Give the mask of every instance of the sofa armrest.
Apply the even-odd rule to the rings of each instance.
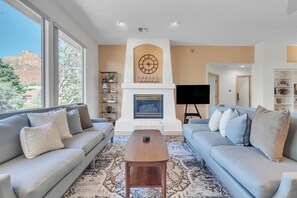
[[[296,198],[297,196],[297,172],[286,172],[282,174],[281,182],[279,187],[277,191],[273,197],[274,198]]]
[[[191,124],[208,124],[209,120],[210,119],[206,119],[194,118],[190,118],[188,123]]]
[[[4,174],[0,174],[0,198],[16,198],[16,195],[15,195],[11,185],[10,179],[10,175]]]
[[[109,121],[105,118],[93,118],[91,119],[92,123],[98,123],[107,122]]]

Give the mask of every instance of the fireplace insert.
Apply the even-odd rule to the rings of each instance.
[[[136,94],[138,95],[134,95],[134,119],[163,119],[163,95],[159,94]]]

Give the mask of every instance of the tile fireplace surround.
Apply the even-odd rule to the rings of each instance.
[[[165,135],[172,135],[181,134],[182,130],[181,121],[176,118],[175,104],[174,99],[174,94],[175,84],[173,83],[172,70],[170,48],[170,44],[169,40],[150,40],[132,39],[127,40],[126,57],[124,75],[124,81],[122,85],[123,92],[122,101],[121,117],[116,121],[115,130],[115,134],[127,135],[131,134],[136,125],[142,122],[147,123],[148,120],[153,121],[160,121],[163,126]],[[163,65],[162,69],[163,81],[159,83],[138,83],[134,82],[134,49],[139,46],[148,44],[151,45],[156,46],[162,49],[163,57]],[[134,113],[134,97],[138,95],[163,95],[163,103],[162,107],[163,111],[163,118],[136,118],[135,120]]]

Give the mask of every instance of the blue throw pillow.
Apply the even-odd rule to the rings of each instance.
[[[68,127],[70,131],[71,135],[84,132],[81,126],[80,118],[79,113],[80,112],[76,109],[72,110],[71,110],[67,112],[67,117]]]
[[[243,114],[243,115],[236,117],[230,120],[229,120],[226,131],[226,135],[229,140],[233,143],[237,145],[245,146],[249,145],[250,126],[250,119],[249,119],[247,114]]]
[[[21,115],[16,115],[0,120],[0,164],[3,163],[20,155],[23,154],[23,153],[20,141],[20,132],[23,127],[29,126],[29,122],[28,118],[26,114],[19,114]]]

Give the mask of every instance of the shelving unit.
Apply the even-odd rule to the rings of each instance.
[[[118,117],[118,73],[116,72],[100,72],[99,75],[99,112],[101,116],[101,117],[109,119],[108,120],[108,121],[113,123],[114,124]]]
[[[282,70],[277,69],[274,73],[274,99],[275,97],[274,106],[275,110],[288,110],[291,112],[297,112],[297,70],[290,69],[284,70],[286,69]]]

